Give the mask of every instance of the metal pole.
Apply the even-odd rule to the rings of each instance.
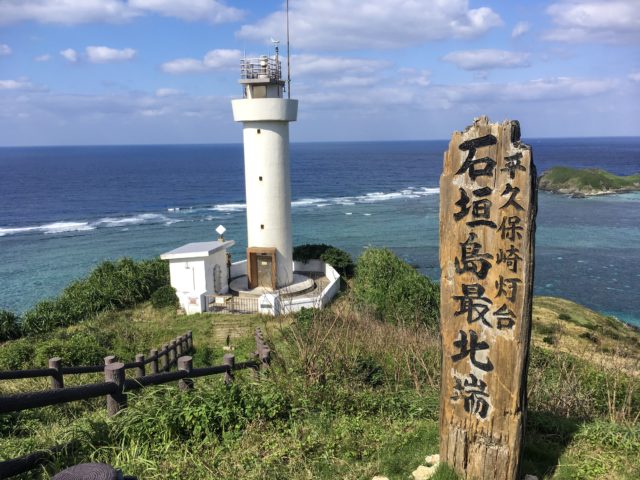
[[[287,47],[287,88],[288,98],[291,99],[291,83],[290,60],[290,47],[289,24],[289,0],[286,0],[286,25]]]

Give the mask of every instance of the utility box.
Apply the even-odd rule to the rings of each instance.
[[[180,305],[188,315],[207,311],[208,298],[215,295],[222,295],[229,292],[229,270],[230,266],[228,262],[227,249],[234,245],[235,241],[211,241],[207,242],[196,242],[187,244],[161,255],[161,259],[169,261],[171,286],[176,290]]]

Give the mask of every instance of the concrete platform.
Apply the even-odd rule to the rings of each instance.
[[[287,286],[274,291],[265,287],[257,287],[253,289],[249,289],[248,284],[248,278],[246,275],[234,278],[230,282],[229,287],[232,291],[237,293],[241,297],[258,297],[266,293],[277,293],[283,296],[293,296],[302,295],[314,289],[316,285],[313,279],[305,275],[293,272],[293,283]]]

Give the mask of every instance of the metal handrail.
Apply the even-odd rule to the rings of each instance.
[[[245,58],[240,60],[241,79],[245,80],[250,79],[262,79],[276,81],[281,80],[281,62],[273,58],[265,56],[253,58]]]

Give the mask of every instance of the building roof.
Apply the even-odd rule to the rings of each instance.
[[[235,241],[232,240],[228,241],[223,241],[195,242],[186,244],[171,251],[161,254],[160,258],[164,260],[186,259],[207,257],[220,250],[229,248],[235,244]]]

